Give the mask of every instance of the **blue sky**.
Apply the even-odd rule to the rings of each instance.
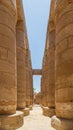
[[[42,68],[42,61],[44,53],[44,50],[46,38],[47,25],[49,16],[50,5],[50,1],[52,0],[23,0],[23,4],[24,10],[26,21],[27,31],[29,43],[30,48],[31,52],[32,67],[36,69],[36,68],[38,69]],[[33,76],[33,85],[35,89],[36,87],[36,91],[39,91],[40,89],[40,80],[41,76]]]

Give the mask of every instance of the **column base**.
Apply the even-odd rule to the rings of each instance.
[[[23,113],[18,111],[16,111],[16,114],[8,115],[0,115],[0,130],[14,130],[19,128],[22,127],[23,123]]]
[[[31,106],[30,104],[29,109],[32,110],[32,105]]]
[[[55,115],[55,108],[53,108],[43,107],[43,115],[51,117]]]
[[[28,116],[30,113],[30,109],[28,108],[24,108],[26,109],[21,109],[21,110],[24,114],[24,116]]]
[[[44,106],[40,105],[42,109],[44,108],[42,107]]]
[[[73,120],[69,120],[61,118],[59,118],[55,116],[53,118],[52,116],[51,123],[52,127],[56,129],[57,130],[73,130]]]
[[[26,108],[23,109],[19,109],[17,110],[23,112],[23,116],[28,116],[30,113],[30,109],[26,107]]]

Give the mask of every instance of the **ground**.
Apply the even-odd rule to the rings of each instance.
[[[34,106],[32,111],[30,111],[30,115],[25,117],[24,118],[24,126],[21,128],[16,130],[46,130],[44,129],[51,130],[56,130],[52,128],[51,125],[51,119],[48,117],[43,116],[42,113],[42,108],[40,106],[36,105]]]

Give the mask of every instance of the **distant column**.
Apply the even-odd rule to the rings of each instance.
[[[55,56],[56,60],[55,68],[56,72],[55,84],[56,90],[55,88],[56,92],[54,93],[56,93],[55,98],[56,96],[56,117],[53,117],[52,120],[52,125],[55,129],[60,130],[73,130],[73,17],[73,1],[71,0],[56,0],[55,12],[56,22],[56,52]]]
[[[41,104],[43,107],[43,88],[42,77],[41,78]]]
[[[31,102],[30,100],[30,105],[33,105],[33,79],[32,72],[32,68],[30,68],[30,81],[31,89],[30,96]]]
[[[29,68],[31,68],[30,59],[30,52],[29,48],[27,49],[26,50],[26,64],[27,62],[26,67],[26,105],[28,108],[31,104],[31,93],[33,86],[30,85],[32,85],[31,82],[32,74],[31,76],[32,71],[33,70]]]
[[[48,87],[47,94],[48,92],[47,101],[47,105],[49,109],[48,112],[49,110],[48,116],[52,116],[55,115],[55,27],[53,23],[53,20],[52,22],[50,18],[49,25],[49,30],[48,37],[49,41],[48,54],[48,71],[47,69],[48,73],[47,78],[48,76],[47,81],[48,86],[47,89]],[[51,26],[52,23],[52,28]]]
[[[47,77],[46,73],[47,75],[46,70],[46,51],[44,54],[43,60],[42,73],[42,87],[41,85],[42,89],[42,106],[46,107],[47,105],[47,93],[46,95],[47,91],[47,87],[46,86],[47,82],[46,81]]]

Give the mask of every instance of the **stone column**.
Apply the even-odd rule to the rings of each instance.
[[[43,90],[44,92],[43,87],[43,75],[41,78],[41,104],[43,108]],[[43,74],[43,69],[42,71],[42,76]]]
[[[41,107],[43,107],[43,88],[42,77],[41,78]]]
[[[32,70],[30,66],[30,75],[29,73],[30,77],[30,107],[29,105],[30,110],[32,110],[33,102],[33,83],[32,74]]]
[[[43,114],[47,116],[52,117],[54,114],[55,116],[55,31],[54,16],[54,8],[55,2],[56,1],[52,0],[51,3],[50,15],[48,23],[47,31],[46,40],[46,83],[47,93],[46,91],[47,99],[47,107],[44,108]]]
[[[72,30],[73,26],[73,1],[71,0],[60,0],[62,1],[56,0],[55,12],[56,20],[56,52],[55,56],[56,60],[55,68],[56,72],[56,79],[55,77],[56,86],[55,84],[56,88],[55,90],[56,96],[55,94],[56,100],[56,116],[52,118],[52,125],[55,129],[60,130],[73,130],[73,28]]]
[[[42,76],[42,105],[43,107],[46,106],[45,95],[45,79],[44,81],[45,77],[44,71],[43,69]]]
[[[16,0],[0,0],[0,129],[3,130],[10,130],[19,128],[23,123],[23,114],[19,112],[16,112],[17,96],[17,84],[16,67],[16,32],[15,28],[16,24]],[[18,124],[17,122],[16,120],[18,120]],[[20,116],[20,120],[19,118]]]
[[[31,105],[33,105],[33,99],[34,101],[33,97],[34,99],[33,95],[34,97],[33,92],[34,94],[33,89],[33,76],[31,71],[31,96],[32,102],[31,100]]]
[[[31,87],[29,88],[31,88],[30,97],[31,100],[30,105],[33,105],[33,79],[32,72],[32,68],[30,68],[30,83]]]
[[[48,49],[47,44],[48,44],[48,36],[46,41],[46,49],[45,50],[44,84],[45,86],[44,87],[45,87],[45,106],[43,107],[43,115],[45,115],[45,116],[52,116],[53,113],[53,106],[51,105],[52,104],[52,100],[53,98],[52,97],[53,95],[52,96],[53,88],[52,85],[50,84],[50,80],[51,78],[53,79],[52,76],[53,74],[50,73],[49,71],[51,71],[52,72],[53,70],[51,70],[51,67],[52,67],[51,65],[53,64],[49,64],[49,62],[51,57],[49,57],[49,55],[48,55],[49,52],[48,51],[50,50]],[[51,82],[53,82],[52,79]],[[50,78],[50,76],[52,77]],[[49,68],[50,67],[50,69]],[[47,34],[48,35],[48,34]],[[51,56],[51,55],[50,55]],[[52,88],[51,87],[52,87]],[[49,89],[50,89],[50,90]],[[49,104],[50,104],[50,105]],[[51,107],[51,108],[50,108]]]
[[[43,107],[46,107],[47,103],[47,95],[46,92],[47,94],[47,89],[46,84],[47,84],[46,80],[47,78],[46,73],[47,75],[46,70],[46,58],[47,54],[46,56],[46,50],[44,54],[43,60],[42,73],[42,96],[43,100],[42,98],[43,102],[43,105],[42,103]]]
[[[42,109],[44,106],[44,82],[43,78],[44,80],[43,74],[43,70],[42,68],[42,72],[41,83],[41,103]]]
[[[48,106],[47,105],[47,75],[48,77],[47,72],[47,53],[45,57],[45,61],[44,74],[43,81],[44,85],[43,83],[44,87],[44,107]]]
[[[47,83],[48,81],[48,100],[47,98],[48,104],[48,116],[50,116],[50,117],[54,115],[55,115],[55,26],[52,20],[53,19],[50,19],[49,24],[49,33],[48,34],[49,40],[48,55],[48,78]]]
[[[48,93],[47,100],[48,112],[48,116],[50,116],[50,117],[54,115],[55,115],[55,30],[54,29],[50,30],[49,28],[49,41],[48,56],[48,74],[47,85],[48,83],[47,89],[48,87],[47,92]],[[52,23],[49,23],[49,27],[50,25]]]
[[[18,8],[17,13],[17,24],[16,28],[17,40],[17,109],[24,112],[24,116],[29,114],[29,109],[26,108],[26,97],[27,99],[26,94],[26,81],[27,83],[26,78],[26,66],[28,66],[28,63],[26,63],[26,48],[25,50],[26,46],[28,37],[27,37],[26,22],[24,13],[23,9],[22,0],[17,0],[17,10]]]
[[[26,106],[26,88],[25,84],[26,80],[25,69],[25,47],[24,43],[25,45],[24,41],[25,43],[24,38],[24,34],[25,36],[24,32],[25,34],[24,29],[24,22],[22,21],[18,21],[17,23],[16,30],[16,34],[17,38],[16,36],[17,42],[17,109],[24,109]]]
[[[30,109],[32,109],[33,101],[33,81],[32,68],[31,57],[31,53],[29,49],[29,73],[30,79],[29,77],[30,82],[29,80],[30,84]]]
[[[29,49],[26,49],[26,64],[27,62],[26,69],[26,106],[29,107],[30,105],[30,77],[29,73],[30,75],[29,68]]]
[[[16,13],[16,9],[12,7],[11,0],[10,2],[6,2],[0,1],[0,88],[1,86],[0,93],[0,114],[14,114],[16,111],[17,96],[17,92],[16,75],[16,46],[15,31],[15,27],[16,21],[15,17]],[[9,7],[9,8],[7,7],[8,5]]]
[[[26,67],[26,106],[29,107],[30,107],[31,103],[31,91],[33,86],[31,86],[31,82],[32,74],[31,76],[32,71],[30,61],[30,51],[28,46],[26,49],[26,64],[27,62]]]
[[[28,75],[27,88],[27,92],[28,102],[28,106],[32,105],[31,104],[31,89],[30,76],[30,68],[28,68],[27,75]]]

